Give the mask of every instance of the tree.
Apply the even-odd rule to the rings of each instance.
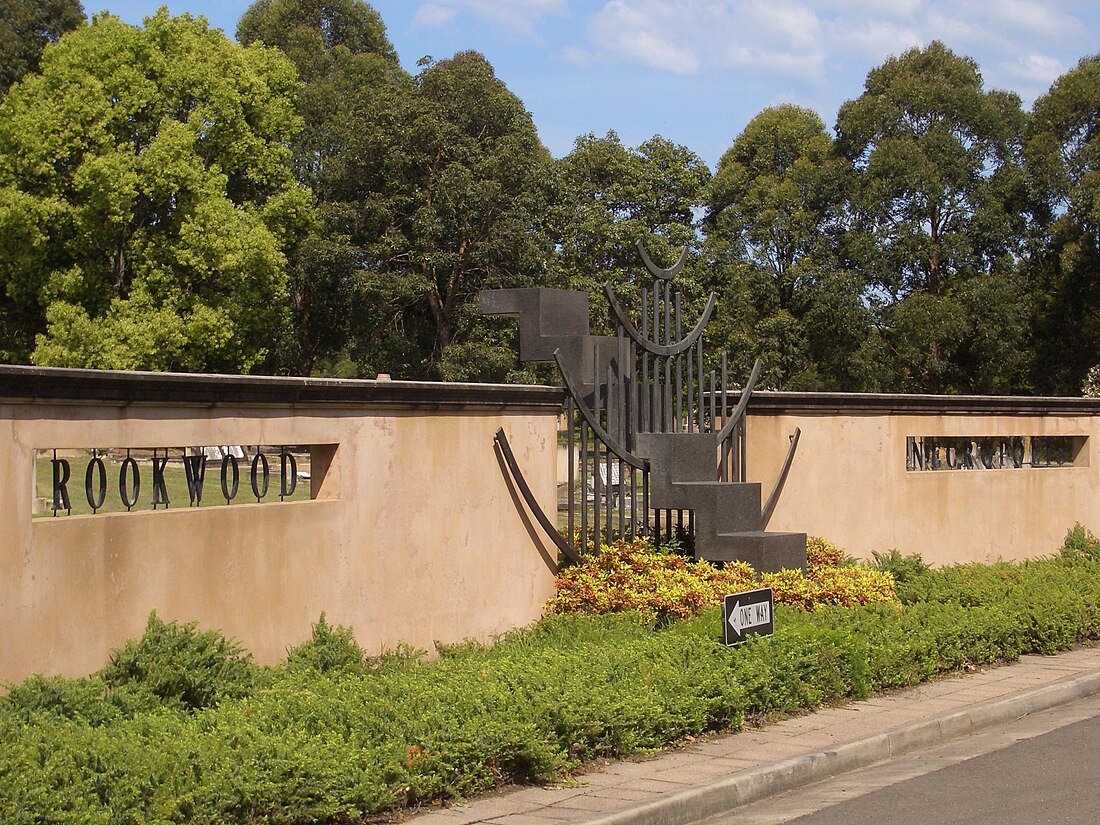
[[[1043,392],[1076,394],[1090,368],[1100,363],[1100,54],[1082,59],[1077,66],[1057,79],[1047,94],[1035,101],[1025,149],[1029,182],[1037,200],[1045,209],[1046,244],[1036,252],[1031,270],[1039,297],[1035,337],[1039,344],[1036,383]]]
[[[685,244],[698,256],[696,208],[701,205],[711,172],[696,154],[657,135],[633,149],[624,146],[613,131],[601,138],[590,133],[576,139],[572,152],[558,163],[558,184],[560,196],[552,217],[554,238],[559,250],[557,261],[559,284],[574,289],[587,289],[592,296],[592,309],[605,306],[604,283],[611,283],[624,302],[633,298],[626,288],[650,284],[635,245],[642,240],[658,265],[672,266]],[[691,295],[697,294],[688,268],[678,282]],[[611,318],[596,316],[592,322],[609,330]]]
[[[1026,295],[1016,269],[1027,232],[1027,201],[1020,164],[1021,139],[1025,118],[1015,94],[985,90],[977,65],[935,41],[925,49],[914,48],[869,72],[862,96],[841,106],[837,122],[837,147],[859,172],[851,201],[854,220],[845,248],[853,263],[868,279],[878,309],[885,349],[893,354],[893,388],[906,390],[991,392],[1019,389],[1027,378]],[[997,336],[987,335],[990,326],[997,327]],[[919,305],[903,306],[911,296]]]
[[[427,66],[415,79],[401,70],[378,13],[361,0],[259,0],[242,18],[237,35],[244,43],[258,39],[287,51],[306,82],[299,110],[308,125],[294,147],[296,175],[312,188],[323,217],[323,242],[312,239],[293,269],[302,367],[367,375],[384,372],[410,378],[439,377],[485,380],[503,378],[515,360],[495,339],[513,334],[504,320],[479,318],[476,309],[477,290],[495,285],[520,285],[545,272],[551,249],[541,224],[550,201],[548,169],[551,161],[520,101],[500,82],[486,58],[471,51]]]
[[[404,98],[413,93],[412,79],[401,69],[381,18],[371,6],[359,0],[258,0],[242,15],[236,34],[242,45],[262,44],[277,48],[293,61],[305,85],[298,98],[298,111],[305,123],[292,142],[292,161],[297,179],[313,191],[320,218],[312,234],[290,253],[290,294],[295,318],[293,351],[289,356],[295,371],[336,370],[353,336],[384,325],[384,308],[371,304],[360,284],[365,263],[360,210],[361,192],[383,187],[384,170],[380,167],[350,187],[347,180],[349,141],[361,141],[364,132],[377,142],[370,153],[382,159],[394,128],[388,118],[404,107]],[[355,164],[357,174],[364,174],[363,164]]]
[[[785,105],[767,109],[754,118],[722,157],[709,189],[705,225],[709,276],[706,284],[721,295],[720,315],[715,332],[732,351],[736,372],[746,373],[757,356],[764,360],[763,384],[782,389],[854,389],[859,382],[857,352],[869,332],[869,316],[861,297],[863,285],[855,274],[840,267],[836,255],[837,238],[842,229],[843,190],[848,177],[848,163],[833,154],[833,142],[817,113],[797,106]]]
[[[16,82],[25,75],[38,71],[41,55],[47,45],[55,42],[64,34],[86,23],[84,11],[79,0],[0,0],[0,98]]]
[[[13,88],[0,107],[0,282],[5,287],[0,313],[5,360],[54,365],[129,369],[247,371],[262,367],[288,324],[285,250],[294,246],[315,219],[308,191],[292,180],[288,142],[301,123],[293,108],[298,82],[292,65],[274,50],[238,47],[199,18],[170,18],[163,9],[139,30],[105,14],[62,40],[43,57],[41,72]]]
[[[542,224],[553,194],[549,186],[552,161],[523,105],[496,76],[489,62],[479,53],[467,52],[431,65],[418,76],[412,93],[394,100],[394,129],[380,136],[361,129],[349,138],[345,182],[354,187],[359,180],[378,180],[376,191],[358,191],[367,267],[366,289],[393,308],[392,325],[373,341],[375,355],[365,350],[366,357],[404,355],[401,367],[412,375],[468,379],[484,377],[470,351],[484,349],[480,332],[490,328],[476,314],[477,292],[485,288],[531,285],[545,273],[552,249]],[[396,350],[395,332],[413,346],[402,353]]]

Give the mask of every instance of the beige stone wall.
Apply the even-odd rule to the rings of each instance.
[[[288,647],[305,640],[322,610],[330,622],[352,626],[360,643],[373,653],[405,643],[421,648],[471,637],[484,639],[535,620],[553,588],[552,548],[511,491],[494,448],[494,433],[502,425],[540,504],[552,513],[555,505],[556,409],[425,410],[352,406],[272,406],[1,402],[0,407],[0,504],[4,534],[0,538],[0,680],[19,680],[32,673],[80,675],[102,667],[111,648],[140,635],[151,609],[167,620],[193,621],[238,639],[263,662],[279,661]],[[183,444],[335,444],[331,465],[310,501],[190,508],[85,516],[31,518],[33,449],[174,446]],[[84,465],[74,462],[70,492],[82,496]]]
[[[849,412],[842,411],[753,413],[747,419],[749,481],[761,481],[766,498],[775,483],[795,427],[802,428],[800,444],[780,502],[767,529],[801,531],[829,538],[851,554],[867,558],[872,551],[896,548],[903,553],[919,552],[926,561],[938,564],[1032,557],[1054,553],[1075,521],[1100,531],[1100,463],[1094,455],[1100,438],[1100,418],[1094,415],[924,414]],[[925,471],[906,471],[906,437],[911,436],[987,436],[1071,435],[1089,438],[1074,467]]]

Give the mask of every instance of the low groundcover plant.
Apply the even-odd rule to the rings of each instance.
[[[441,647],[434,662],[409,649],[376,659],[365,655],[350,630],[318,621],[312,639],[291,651],[282,666],[261,668],[239,645],[215,632],[151,618],[144,637],[119,649],[102,672],[80,679],[37,676],[10,687],[0,702],[0,823],[350,823],[425,802],[467,796],[505,783],[558,781],[594,758],[649,752],[705,730],[737,729],[747,716],[789,712],[913,683],[953,669],[1015,659],[1024,652],[1051,653],[1100,636],[1100,545],[1085,529],[1075,527],[1059,555],[1032,561],[929,569],[906,560],[911,576],[888,599],[882,586],[866,602],[828,603],[845,585],[815,579],[827,599],[793,598],[776,606],[776,633],[730,649],[722,645],[718,603],[704,600],[687,612],[672,606],[675,593],[693,596],[703,585],[656,571],[646,548],[616,549],[593,561],[593,577],[617,556],[630,571],[603,570],[606,579],[625,575],[634,586],[650,575],[660,594],[632,609],[600,614],[555,612],[531,627],[509,633],[490,646],[471,642]],[[838,580],[856,568],[824,544],[811,551],[811,569],[832,569]],[[739,582],[737,565],[695,577],[717,591]],[[679,573],[693,563],[670,556],[662,564]]]

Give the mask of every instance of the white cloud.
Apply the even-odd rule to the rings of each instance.
[[[455,17],[456,13],[454,9],[441,6],[430,3],[426,3],[418,8],[412,19],[412,26],[437,27],[450,23]]]
[[[688,4],[675,0],[611,0],[590,19],[587,30],[588,38],[598,52],[610,58],[640,63],[649,67],[678,74],[692,74],[699,70],[700,60],[691,44],[686,42],[684,29],[677,24],[679,7]]]
[[[818,16],[806,3],[791,0],[609,0],[589,18],[585,34],[592,53],[607,61],[634,63],[673,74],[690,75],[709,69],[735,69],[748,72],[767,72],[796,77],[806,83],[818,83],[823,66],[822,29]]]
[[[568,11],[568,0],[438,0],[421,5],[418,9],[414,18],[415,23],[427,8],[430,19],[441,19],[443,14],[449,14],[445,22],[449,22],[461,13],[470,13],[482,19],[511,30],[526,34],[533,34],[536,24],[547,14],[562,14]]]

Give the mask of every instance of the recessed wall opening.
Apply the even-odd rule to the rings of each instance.
[[[274,503],[309,500],[321,497],[325,477],[334,459],[337,444],[317,445],[214,445],[187,447],[124,447],[73,449],[38,448],[33,451],[33,482],[31,511],[34,516],[96,515],[126,512],[212,507],[251,503]]]
[[[906,440],[906,469],[911,472],[961,470],[973,470],[1054,469],[1058,468],[1088,466],[1088,437],[1079,435],[1063,436],[908,436]]]

